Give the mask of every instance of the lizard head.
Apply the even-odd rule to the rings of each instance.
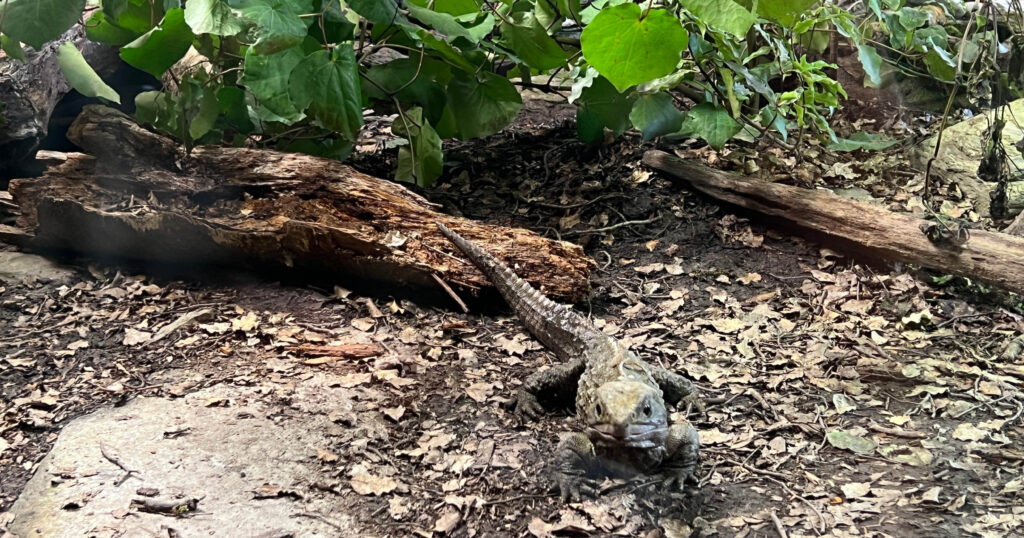
[[[599,386],[584,415],[588,425],[588,435],[595,444],[607,446],[624,446],[640,448],[649,448],[663,445],[667,435],[667,411],[661,392],[656,387],[646,383],[616,380]]]

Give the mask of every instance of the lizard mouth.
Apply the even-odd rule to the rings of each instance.
[[[668,430],[665,426],[657,424],[631,424],[625,427],[604,423],[591,425],[588,429],[589,437],[596,444],[604,446],[617,446],[637,448],[652,448],[661,444],[666,436]]]

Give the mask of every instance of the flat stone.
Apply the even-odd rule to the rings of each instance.
[[[219,385],[176,399],[139,397],[120,407],[103,409],[71,421],[61,432],[55,444],[9,512],[15,516],[8,529],[20,538],[43,537],[52,538],[168,536],[168,527],[178,532],[175,536],[253,537],[364,536],[352,517],[343,512],[344,498],[335,494],[315,495],[311,483],[333,470],[315,459],[316,450],[332,448],[326,434],[333,424],[323,415],[293,411],[291,419],[280,416],[281,408],[261,400],[274,400],[256,388]],[[142,487],[158,492],[154,499],[200,498],[197,511],[188,518],[142,512],[130,507]],[[348,396],[322,384],[313,389],[321,398],[343,402]],[[112,458],[134,471],[128,479]],[[253,492],[263,488],[260,498]]]
[[[32,283],[38,281],[64,282],[71,279],[75,273],[72,269],[62,266],[45,257],[21,252],[0,252],[0,282],[15,283]]]

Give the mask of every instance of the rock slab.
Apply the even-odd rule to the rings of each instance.
[[[297,420],[273,420],[273,408],[262,402],[255,388],[215,386],[178,399],[139,397],[120,407],[103,409],[68,423],[13,507],[14,520],[7,529],[19,537],[68,538],[130,536],[299,537],[363,535],[352,518],[337,509],[337,501],[328,498],[312,499],[286,493],[295,490],[305,491],[322,469],[312,456],[318,447],[331,446],[324,433],[330,429],[330,422],[321,415],[310,416],[308,422]],[[142,512],[129,508],[133,499],[140,499],[143,487],[158,492],[154,499],[201,498],[196,513],[186,518]],[[112,459],[134,472],[125,480],[125,472]],[[266,492],[283,491],[279,497]]]

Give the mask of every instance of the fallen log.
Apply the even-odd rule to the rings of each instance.
[[[644,154],[644,164],[687,182],[699,191],[717,199],[763,214],[784,219],[800,227],[851,243],[869,254],[883,259],[915,264],[942,272],[992,282],[1019,293],[1024,291],[1024,238],[988,231],[971,231],[969,239],[962,244],[932,243],[922,230],[923,220],[890,212],[880,207],[844,198],[825,192],[754,180],[678,158],[662,151],[651,150]]]
[[[439,213],[436,206],[401,185],[362,174],[334,160],[260,149],[204,146],[185,154],[172,139],[147,131],[116,109],[89,105],[69,129],[70,139],[90,154],[67,154],[64,161],[55,160],[41,178],[11,180],[10,191],[20,210],[19,225],[34,235],[33,246],[154,262],[223,264],[336,274],[335,282],[345,285],[382,284],[432,291],[440,289],[434,274],[461,291],[475,293],[492,285],[472,264],[459,255],[435,227],[435,221],[443,223],[491,251],[551,297],[576,303],[588,294],[588,275],[593,264],[578,245],[547,239],[526,230],[484,224]]]
[[[57,52],[61,43],[72,42],[82,52],[85,59],[102,77],[114,72],[121,63],[117,48],[87,41],[83,25],[75,25],[60,37],[44,46],[38,51],[28,49],[25,62],[0,54],[0,187],[12,171],[29,166],[36,149],[48,134],[48,126],[52,114],[60,101],[72,88],[58,66]]]

